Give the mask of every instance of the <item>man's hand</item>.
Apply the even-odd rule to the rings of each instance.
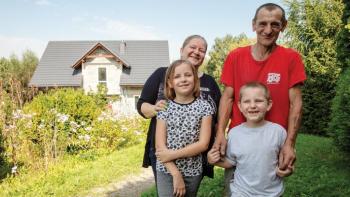
[[[285,143],[282,148],[279,154],[279,163],[278,165],[280,170],[286,170],[288,168],[293,168],[294,163],[296,159],[296,155],[294,147],[293,147],[290,145]]]
[[[291,167],[293,168],[288,167],[284,170],[282,170],[278,167],[276,168],[276,172],[277,176],[282,177],[286,177],[291,175],[294,171],[294,166]]]
[[[176,173],[178,174],[173,175],[173,186],[174,190],[173,192],[174,196],[178,197],[182,197],[185,196],[185,192],[186,192],[185,188],[185,184],[182,176],[181,173]]]
[[[218,162],[220,159],[221,158],[220,155],[219,149],[218,149],[214,147],[207,153],[207,155],[208,163],[212,164],[212,165]]]
[[[157,150],[155,154],[158,160],[163,163],[175,160],[176,159],[174,153],[174,151],[173,150],[165,149],[159,149],[161,150]]]
[[[220,155],[223,156],[225,155],[226,151],[227,141],[224,135],[220,135],[218,134],[215,139],[215,141],[213,147],[214,149],[215,147],[215,149],[220,151]]]

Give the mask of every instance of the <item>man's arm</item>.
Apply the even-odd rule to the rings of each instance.
[[[301,89],[299,85],[297,85],[289,89],[289,94],[290,106],[288,120],[287,137],[283,146],[280,153],[279,160],[279,165],[281,170],[286,170],[287,166],[292,167],[296,157],[294,149],[296,141],[297,133],[300,126],[302,114],[302,94]]]
[[[225,131],[229,120],[231,116],[233,103],[234,101],[234,90],[232,87],[226,86],[220,100],[218,118],[218,122],[216,138],[215,140],[214,147],[219,150],[221,155],[225,155],[226,149],[226,144],[227,142],[225,138]]]

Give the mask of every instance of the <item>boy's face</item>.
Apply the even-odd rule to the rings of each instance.
[[[252,123],[257,124],[263,121],[265,117],[266,112],[270,110],[272,105],[271,101],[267,101],[265,93],[262,88],[254,87],[249,87],[244,89],[243,88],[242,95],[240,102],[238,102],[238,106],[240,110],[246,119],[248,123]]]

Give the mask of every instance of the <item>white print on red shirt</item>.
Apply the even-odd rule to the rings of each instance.
[[[267,82],[267,84],[279,84],[281,78],[281,74],[279,73],[268,73]]]

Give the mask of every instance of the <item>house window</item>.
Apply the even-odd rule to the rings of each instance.
[[[98,82],[101,84],[105,84],[105,86],[107,81],[106,78],[106,68],[98,68]]]
[[[137,109],[137,103],[140,97],[139,95],[135,96],[134,95],[135,106],[136,111]]]

